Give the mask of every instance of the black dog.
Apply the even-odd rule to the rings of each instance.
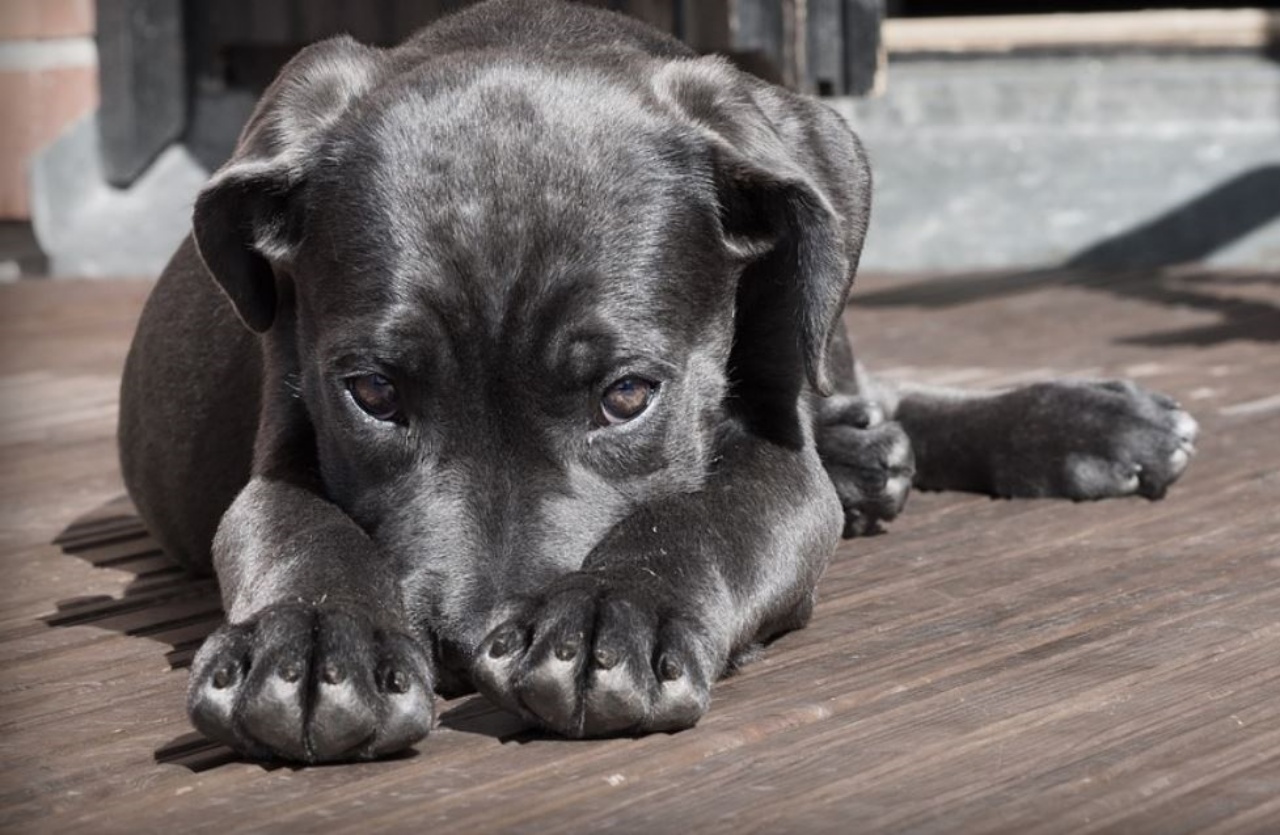
[[[198,196],[192,237],[179,249],[148,302],[125,372],[120,436],[125,477],[141,514],[166,550],[196,570],[216,570],[229,622],[207,641],[192,667],[189,708],[198,729],[248,755],[310,762],[382,756],[420,740],[432,726],[433,694],[475,687],[500,704],[569,737],[687,728],[707,710],[710,686],[753,645],[807,622],[817,580],[839,537],[864,532],[899,512],[909,487],[971,489],[1003,496],[1160,496],[1186,465],[1196,424],[1169,400],[1124,383],[1051,383],[986,394],[884,389],[856,368],[840,321],[867,225],[871,184],[863,151],[844,122],[820,103],[761,82],[623,16],[562,3],[494,0],[439,22],[399,48],[383,52],[340,37],[303,50],[264,95],[232,159]]]

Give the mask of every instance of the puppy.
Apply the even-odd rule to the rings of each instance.
[[[418,742],[433,725],[433,693],[479,692],[549,730],[573,737],[672,731],[693,725],[707,709],[711,685],[751,647],[808,621],[817,581],[840,536],[863,533],[899,513],[910,484],[1012,496],[1160,496],[1187,464],[1196,424],[1169,400],[1124,383],[1052,383],[978,394],[882,386],[855,365],[841,320],[866,229],[872,185],[864,153],[845,123],[821,103],[759,81],[624,16],[556,2],[492,0],[441,21],[394,50],[373,49],[341,37],[305,48],[265,93],[230,160],[198,195],[191,237],[181,245],[147,302],[124,374],[120,434],[124,476],[139,511],[166,551],[194,570],[217,573],[228,622],[206,641],[192,665],[188,709],[197,729],[249,756],[311,762],[379,757]]]

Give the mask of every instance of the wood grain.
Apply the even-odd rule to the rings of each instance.
[[[183,714],[184,666],[220,617],[213,583],[186,577],[159,555],[123,497],[114,453],[115,383],[147,283],[26,283],[0,287],[0,566],[0,831],[456,831],[1267,832],[1280,830],[1280,356],[1280,274],[1183,271],[1104,275],[861,278],[850,315],[860,354],[877,368],[915,380],[990,386],[1045,375],[1131,376],[1179,397],[1205,427],[1198,459],[1166,500],[1073,505],[1046,501],[997,502],[966,495],[918,494],[887,535],[843,544],[827,572],[811,627],[778,640],[760,660],[716,689],[711,714],[693,731],[638,739],[568,742],[540,735],[474,696],[440,704],[440,727],[410,756],[373,764],[299,770],[245,763],[192,733]]]

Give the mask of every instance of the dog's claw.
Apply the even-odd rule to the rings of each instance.
[[[408,692],[410,685],[409,677],[402,670],[396,669],[389,672],[385,677],[385,688],[389,691],[394,693],[401,694]]]
[[[616,666],[619,660],[616,652],[607,648],[597,648],[594,654],[595,663],[598,668],[604,670],[609,670]]]
[[[565,640],[556,647],[555,652],[556,657],[562,661],[571,661],[576,657],[580,649],[581,643],[581,636],[575,636],[574,638]]]
[[[502,658],[517,650],[522,643],[520,633],[514,629],[509,629],[493,638],[490,644],[489,653],[490,657],[497,659]]]
[[[217,689],[225,689],[232,683],[234,674],[232,668],[224,667],[217,670],[214,674],[212,680],[212,686]]]

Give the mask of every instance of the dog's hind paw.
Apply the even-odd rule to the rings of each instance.
[[[997,496],[1062,496],[1080,501],[1134,495],[1159,500],[1187,468],[1199,432],[1198,423],[1171,398],[1142,388],[1127,380],[1107,381],[1062,381],[1033,385],[1001,395],[1001,413],[1006,425],[989,428],[1007,440],[1012,452],[994,463],[993,486]]]
[[[845,514],[844,538],[877,533],[881,522],[893,520],[902,511],[909,493],[915,470],[910,440],[899,423],[883,421],[883,413],[877,405],[859,397],[836,395],[820,404],[815,430],[817,448],[823,464],[837,491]]]
[[[267,608],[245,623],[224,625],[207,640],[194,660],[188,692],[188,711],[198,731],[250,757],[310,763],[370,759],[404,749],[426,736],[433,720],[432,674],[426,653],[409,637],[377,629],[364,615],[352,609],[285,604]]]
[[[596,575],[574,574],[564,578],[540,598],[521,604],[481,642],[473,668],[473,678],[481,692],[502,706],[560,734],[577,738],[679,730],[694,725],[707,709],[713,673],[706,634],[693,619],[671,615],[668,599],[648,599],[631,583],[612,583]]]

